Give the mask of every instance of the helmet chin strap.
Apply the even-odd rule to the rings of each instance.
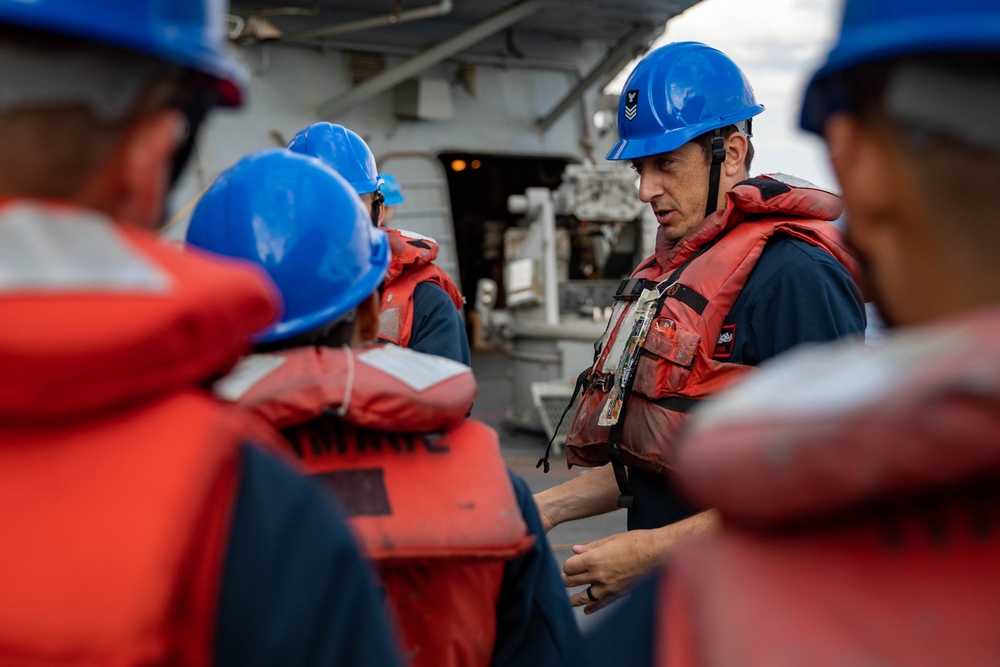
[[[375,227],[379,227],[379,218],[384,205],[384,195],[377,188],[372,194],[372,202],[371,213],[372,223]]]
[[[711,163],[709,181],[709,189],[705,215],[707,217],[716,211],[720,184],[721,170],[721,166],[726,157],[725,142],[721,129],[716,129],[711,140]]]
[[[208,106],[193,105],[182,109],[186,119],[187,125],[184,136],[175,150],[170,166],[168,185],[168,193],[173,191],[180,179],[195,149],[200,128],[209,110]],[[176,220],[170,221],[169,202],[169,197],[164,197],[160,219],[157,229],[162,232],[169,228]]]
[[[169,186],[172,190],[179,180],[195,148],[198,133],[208,111],[208,107],[192,107],[184,110],[187,123],[185,135],[174,154],[171,165],[169,179]]]

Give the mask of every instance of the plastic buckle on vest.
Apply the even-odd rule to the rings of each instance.
[[[612,300],[616,301],[632,302],[637,300],[646,288],[648,281],[642,278],[633,278],[622,282]]]
[[[632,280],[627,278],[621,281],[613,297],[617,297],[624,293],[628,287],[628,285]]]
[[[601,375],[596,373],[587,379],[586,388],[588,392],[595,387],[604,392],[609,392],[614,384],[614,374]]]
[[[608,450],[610,461],[620,493],[617,503],[617,507],[629,509],[633,508],[635,504],[635,497],[628,478],[628,474],[623,462],[620,442],[622,421],[612,426]]]

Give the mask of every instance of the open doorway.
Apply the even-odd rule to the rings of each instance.
[[[510,195],[521,194],[529,187],[559,188],[566,165],[576,161],[570,158],[456,153],[438,154],[447,176],[461,281],[471,309],[477,283],[482,278],[492,278],[499,285],[498,306],[505,307],[503,259],[503,233],[507,227],[514,225],[518,217],[507,210],[507,199]]]

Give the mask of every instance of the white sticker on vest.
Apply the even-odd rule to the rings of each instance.
[[[602,409],[598,422],[599,426],[612,426],[619,421],[627,392],[633,380],[642,346],[648,333],[651,323],[657,314],[657,304],[660,294],[655,290],[644,290],[632,310],[632,326],[625,335],[620,335],[626,330],[620,330],[618,338],[625,339],[627,343],[621,355],[620,363],[615,372],[612,388]]]
[[[469,367],[447,358],[421,353],[393,345],[385,345],[362,353],[357,357],[358,361],[377,369],[401,381],[416,391],[423,391],[446,380],[471,371]]]
[[[217,397],[232,402],[237,402],[247,394],[253,387],[286,362],[285,356],[262,354],[254,354],[241,359],[229,374],[215,383],[212,390]]]
[[[614,304],[609,326],[602,342],[602,350],[606,350],[599,369],[600,374],[611,374],[616,369],[626,342],[623,336],[611,339],[623,317],[634,316],[634,308],[630,308],[635,304],[629,302],[619,301]],[[626,321],[621,324],[620,330],[630,330],[631,321]]]
[[[618,321],[614,318],[622,319],[617,335],[609,352],[605,357],[599,372],[606,375],[616,373],[621,363],[622,356],[638,316],[643,312],[650,301],[659,298],[656,290],[644,290],[636,302],[616,302],[615,311],[612,316],[613,321]],[[609,335],[612,335],[615,329],[615,324],[608,328]]]

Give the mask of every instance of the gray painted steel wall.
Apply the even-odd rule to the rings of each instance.
[[[476,65],[474,95],[458,82],[453,85],[454,119],[449,121],[398,120],[394,115],[392,92],[381,94],[364,105],[334,118],[319,118],[316,105],[352,87],[346,53],[334,51],[325,54],[300,48],[262,44],[238,50],[253,74],[245,110],[215,112],[203,130],[196,154],[172,201],[172,212],[183,210],[220,172],[251,151],[274,147],[313,121],[328,120],[347,125],[365,137],[376,156],[407,151],[435,154],[444,151],[470,151],[522,155],[588,157],[580,143],[584,134],[583,115],[578,108],[567,113],[543,135],[535,125],[578,80],[572,72]],[[519,45],[532,59],[557,59],[577,66],[582,73],[599,60],[607,48],[600,42],[579,42],[536,37]],[[447,62],[428,70],[425,75],[456,80],[457,63]],[[182,238],[187,223],[186,216],[180,216],[167,235]],[[611,144],[611,136],[599,138],[595,153],[600,159]],[[591,110],[599,91],[591,91],[585,98]],[[388,56],[388,67],[402,59]]]

